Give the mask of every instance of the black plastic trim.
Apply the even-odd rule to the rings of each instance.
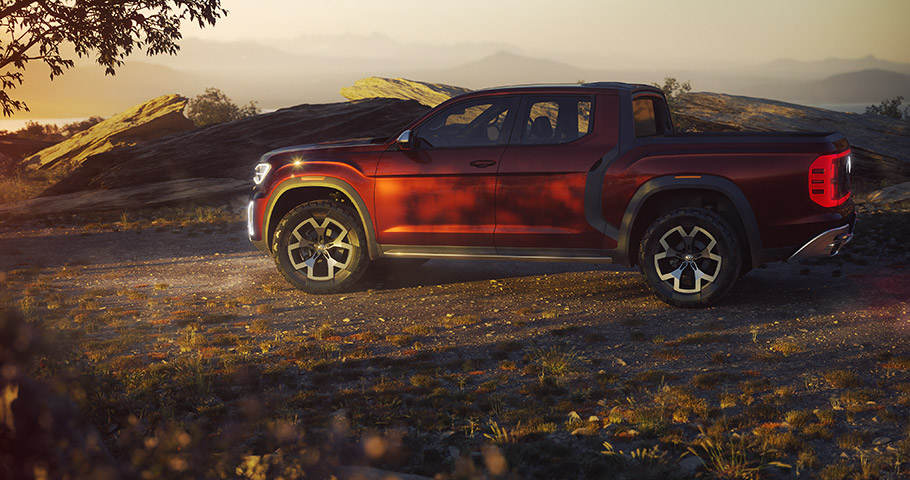
[[[584,210],[586,221],[595,229],[613,240],[617,240],[619,236],[619,229],[606,221],[603,212],[603,189],[606,172],[618,158],[633,148],[635,140],[634,135],[624,119],[632,115],[632,97],[628,94],[622,94],[618,96],[619,101],[618,122],[619,128],[618,137],[618,144],[597,161],[587,175],[584,196]]]
[[[586,177],[586,181],[584,193],[584,212],[586,220],[593,228],[614,240],[618,238],[619,230],[614,226],[606,222],[603,213],[602,198],[605,172],[620,155],[620,147],[617,145],[597,161]]]
[[[261,250],[265,246],[267,252],[272,239],[266,237],[272,222],[278,223],[281,218],[273,219],[272,214],[274,207],[283,195],[289,191],[300,188],[317,187],[332,188],[347,196],[351,201],[363,225],[367,240],[368,253],[371,259],[379,258],[380,253],[370,213],[366,204],[355,188],[345,181],[337,178],[318,175],[311,176],[293,177],[284,180],[273,190],[267,203],[264,218],[262,240],[252,242]]]
[[[718,192],[726,196],[733,204],[736,209],[744,229],[750,249],[753,267],[763,264],[763,251],[758,224],[750,204],[740,189],[731,181],[721,177],[706,175],[699,178],[688,178],[682,179],[671,176],[658,177],[648,181],[637,190],[626,209],[619,232],[617,251],[614,256],[615,262],[631,266],[632,262],[629,256],[632,228],[641,208],[649,198],[658,193],[672,190],[691,189],[709,190]]]

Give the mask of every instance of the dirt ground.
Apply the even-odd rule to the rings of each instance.
[[[640,274],[622,267],[564,263],[497,262],[431,260],[420,266],[388,264],[372,267],[360,290],[318,297],[297,292],[282,280],[269,257],[251,247],[241,222],[180,225],[70,224],[6,226],[0,234],[0,276],[8,302],[17,302],[25,315],[74,344],[71,364],[96,368],[111,377],[184,358],[205,359],[212,386],[188,406],[159,404],[161,389],[140,398],[121,383],[121,395],[140,406],[103,415],[94,407],[87,414],[110,444],[121,444],[130,418],[202,425],[202,431],[221,430],[244,406],[245,392],[272,392],[261,406],[281,408],[281,419],[293,415],[307,446],[343,422],[348,454],[322,455],[319,466],[368,466],[429,476],[462,473],[546,478],[555,471],[576,479],[645,462],[628,453],[604,453],[603,441],[624,452],[659,446],[671,454],[651,460],[648,472],[668,470],[679,476],[720,469],[699,441],[705,437],[748,439],[748,463],[772,477],[788,478],[804,472],[829,478],[866,471],[874,458],[878,471],[896,478],[908,470],[910,403],[910,278],[906,239],[898,236],[910,216],[905,212],[869,212],[845,254],[831,259],[772,264],[747,273],[718,305],[696,311],[669,307],[650,294]],[[282,445],[259,423],[260,432],[241,437],[237,458],[274,455]],[[241,382],[223,395],[216,385],[240,356],[256,367],[261,380]],[[407,454],[370,455],[371,434],[387,443],[393,435]],[[691,448],[704,463],[681,467],[678,458]],[[555,444],[571,446],[572,453],[535,456]],[[489,444],[495,446],[506,467],[491,461]],[[110,447],[118,459],[128,458],[125,447]],[[657,416],[656,424],[642,419],[642,408]],[[208,412],[216,402],[228,406],[218,414]],[[132,468],[150,472],[148,464],[133,461]]]

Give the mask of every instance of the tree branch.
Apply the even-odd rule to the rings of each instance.
[[[35,3],[35,0],[21,0],[14,3],[8,7],[0,10],[0,19],[6,18],[8,16],[12,13],[31,3]]]

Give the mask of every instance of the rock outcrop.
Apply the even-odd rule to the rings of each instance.
[[[0,167],[8,167],[18,160],[49,147],[54,143],[27,139],[23,139],[12,135],[0,135]],[[10,172],[0,171],[0,177]]]
[[[62,214],[81,212],[119,211],[128,211],[184,202],[190,199],[195,202],[206,202],[210,200],[219,200],[249,191],[251,184],[249,180],[218,178],[189,178],[183,179],[150,183],[135,186],[102,190],[91,190],[45,197],[41,197],[0,205],[0,215],[16,216]]]
[[[42,150],[24,160],[26,167],[44,170],[55,170],[67,172],[77,168],[88,158],[109,151],[139,144],[179,132],[191,130],[195,126],[182,114],[188,99],[175,94],[159,97],[134,107],[99,123],[89,129],[79,133],[64,141]]]
[[[261,155],[273,149],[295,145],[352,138],[389,137],[428,110],[417,102],[387,99],[374,99],[360,101],[318,105],[302,105],[228,123],[213,125],[192,131],[173,135],[130,147],[120,148],[85,158],[76,170],[40,195],[44,197],[88,190],[108,190],[183,179],[208,178],[234,179],[250,182],[254,166]]]
[[[399,78],[390,79],[379,77],[369,77],[355,81],[355,85],[340,89],[341,95],[350,100],[357,100],[371,98],[393,98],[409,100],[415,100],[426,106],[433,107],[452,97],[472,91],[468,89],[455,86],[422,82]]]
[[[905,202],[910,202],[910,182],[905,182],[877,190],[866,196],[865,202],[882,205],[889,204],[895,204]]]
[[[845,113],[764,99],[712,93],[692,93],[686,95],[676,114],[676,118],[693,125],[700,131],[835,131],[845,134],[851,145],[856,159],[856,173],[860,178],[901,180],[910,178],[910,123],[882,116]]]

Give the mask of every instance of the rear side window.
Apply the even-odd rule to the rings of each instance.
[[[633,100],[633,112],[635,133],[636,137],[644,137],[658,134],[658,128],[653,99],[645,97]]]
[[[561,95],[552,96],[536,96],[530,97],[528,106],[522,118],[521,144],[558,144],[569,143],[587,135],[591,131],[593,99],[591,96]]]
[[[645,94],[633,99],[633,115],[635,134],[636,137],[643,137],[673,133],[673,128],[668,110],[663,97],[651,94]]]

